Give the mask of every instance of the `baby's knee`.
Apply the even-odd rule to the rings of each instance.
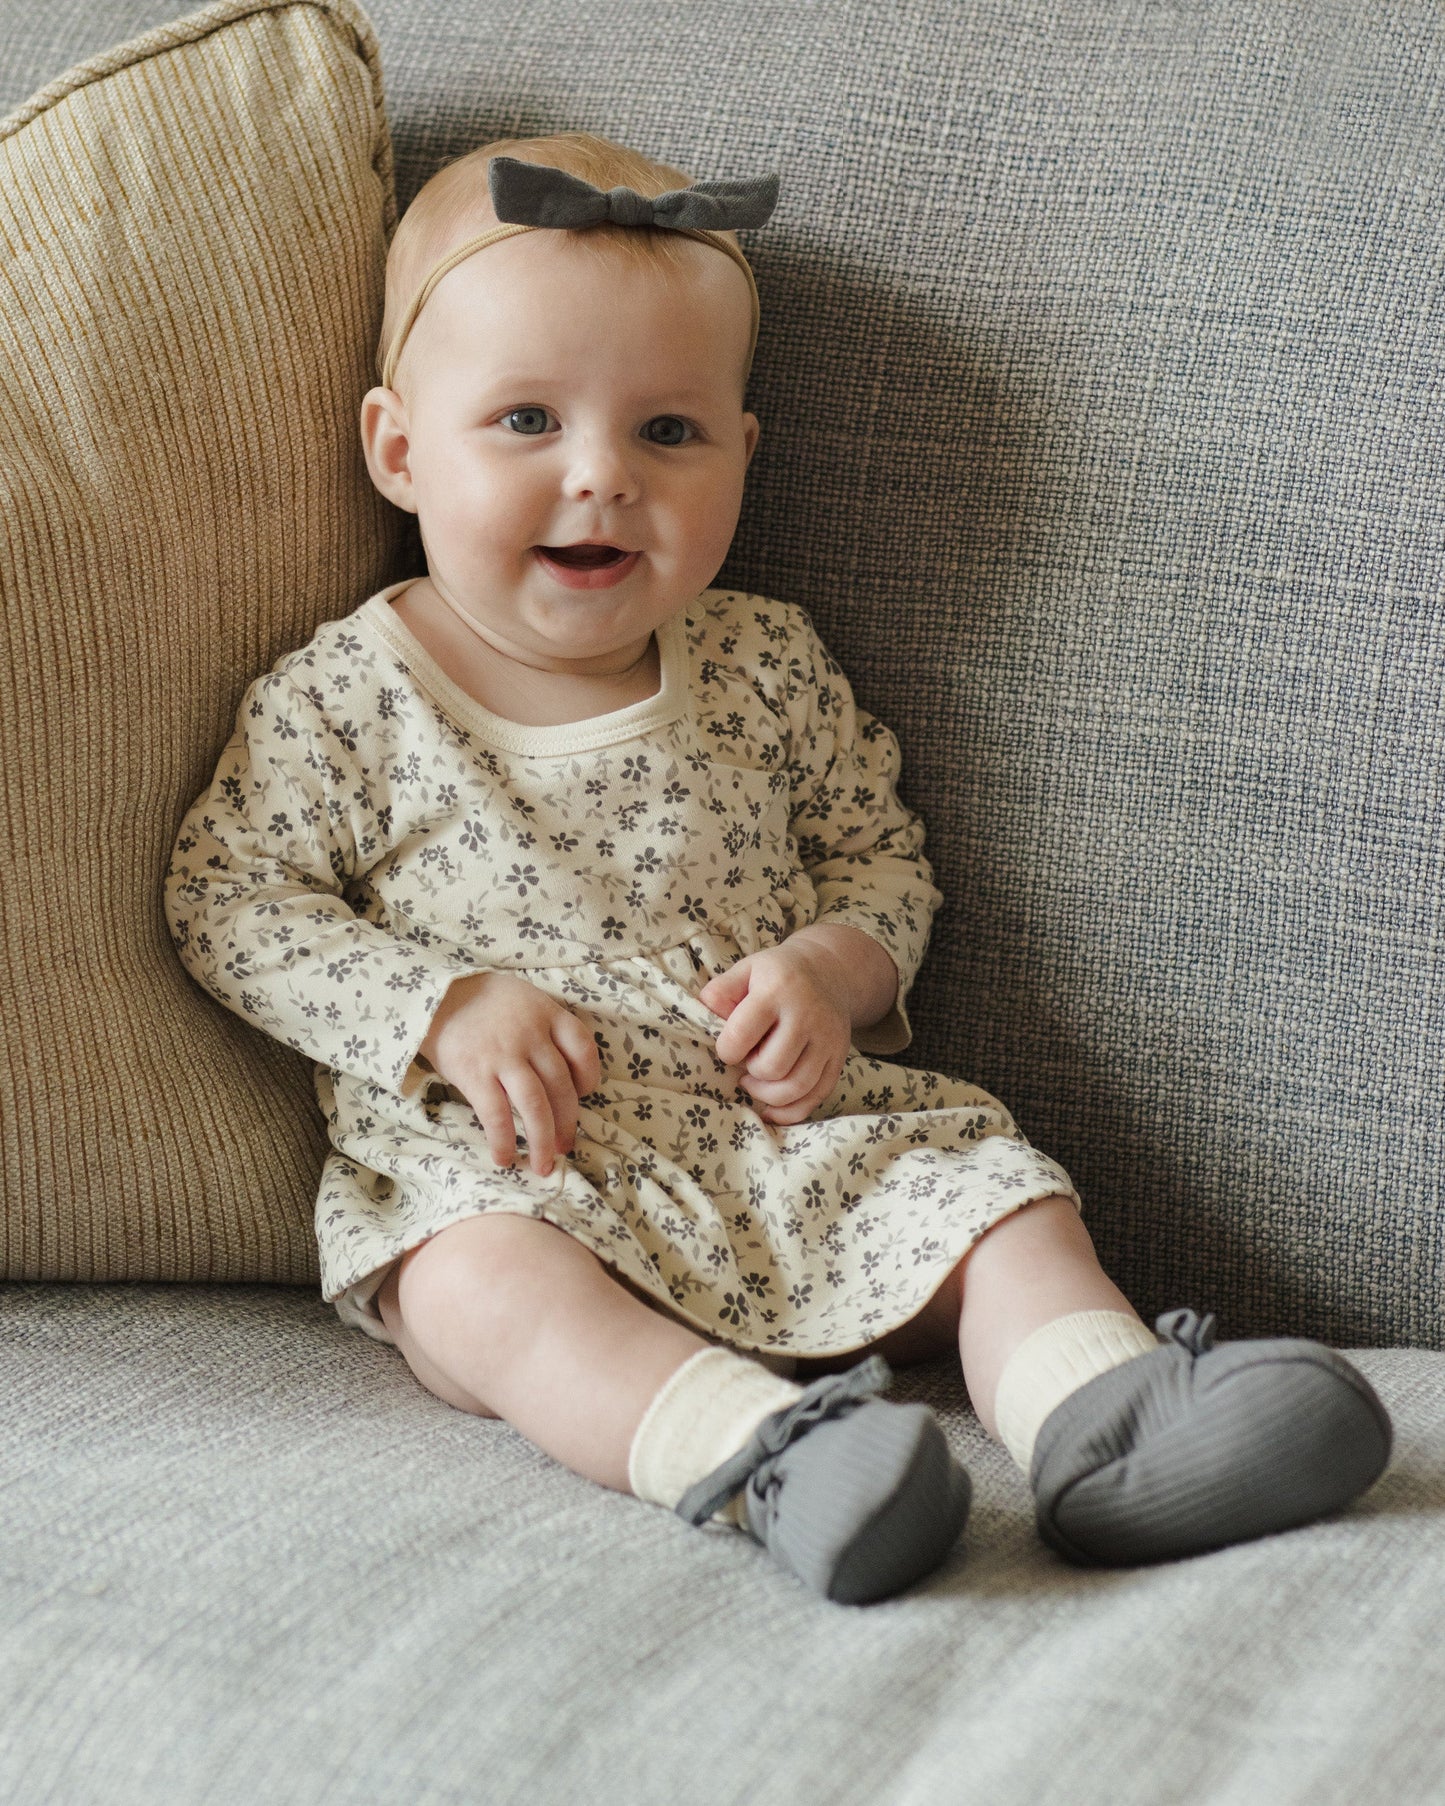
[[[1072,1197],[1057,1194],[1030,1202],[991,1225],[962,1262],[964,1280],[996,1261],[1009,1258],[1026,1261],[1062,1257],[1093,1256],[1092,1240]]]
[[[374,1295],[378,1313],[415,1378],[431,1393],[455,1408],[489,1419],[497,1415],[462,1377],[468,1368],[466,1342],[475,1339],[477,1326],[488,1321],[484,1309],[479,1317],[475,1294],[469,1308],[459,1299],[445,1257],[448,1250],[435,1248],[436,1236],[394,1262]],[[433,1251],[427,1260],[420,1259],[426,1249]]]
[[[524,1333],[549,1285],[549,1273],[559,1257],[567,1257],[569,1238],[549,1224],[510,1213],[489,1213],[451,1224],[402,1256],[377,1292],[377,1306],[388,1329],[430,1340],[434,1333],[445,1335],[451,1325],[464,1322],[471,1340],[494,1338],[505,1343]]]

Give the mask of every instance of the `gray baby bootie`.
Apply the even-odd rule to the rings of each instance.
[[[686,1492],[674,1509],[688,1522],[699,1525],[742,1491],[747,1530],[784,1567],[829,1600],[863,1604],[896,1594],[939,1566],[958,1540],[969,1510],[971,1488],[966,1472],[952,1459],[938,1418],[924,1404],[896,1404],[867,1396],[881,1391],[892,1377],[886,1361],[875,1355],[844,1373],[827,1375],[809,1385],[793,1404],[766,1417],[743,1448]]]
[[[1380,1477],[1389,1459],[1393,1430],[1387,1412],[1365,1377],[1340,1354],[1310,1340],[1265,1338],[1213,1346],[1214,1318],[1183,1309],[1159,1316],[1154,1329],[1168,1341],[1089,1381],[1055,1408],[1038,1431],[1030,1471],[1040,1536],[1063,1556],[1078,1565],[1133,1565],[1190,1555],[1301,1525],[1347,1504]]]

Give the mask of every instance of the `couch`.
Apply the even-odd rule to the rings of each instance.
[[[0,363],[10,397],[0,455],[0,567],[6,623],[4,1254],[0,1274],[0,1799],[23,1806],[516,1802],[1276,1806],[1445,1801],[1445,1223],[1441,1116],[1445,530],[1441,215],[1445,21],[1427,1],[781,0],[371,0],[228,0],[207,10],[208,78],[247,121],[332,57],[337,134],[358,206],[256,255],[310,387],[262,397],[290,421],[279,473],[238,435],[217,478],[197,437],[139,515],[126,477],[214,417],[180,334],[144,336],[168,303],[117,228],[86,282],[45,285],[46,256],[86,223],[39,207],[56,156],[133,201],[147,172],[98,111],[118,70],[163,120],[191,15],[167,0],[0,0],[0,143],[14,153],[0,247]],[[386,233],[435,167],[484,138],[573,127],[628,140],[701,176],[781,171],[779,211],[748,244],[763,305],[749,404],[764,424],[737,539],[717,581],[803,602],[869,705],[895,727],[946,905],[911,1003],[915,1059],[984,1083],[1073,1175],[1101,1255],[1145,1315],[1183,1304],[1217,1312],[1221,1335],[1308,1334],[1350,1351],[1394,1415],[1391,1467],[1351,1509],[1289,1534],[1151,1569],[1071,1569],[1036,1539],[1025,1482],[977,1425],[952,1362],[899,1371],[892,1394],[932,1402],[976,1485],[973,1517],[951,1561],[907,1596],[860,1609],[815,1600],[748,1545],[590,1486],[515,1435],[426,1394],[395,1351],[344,1327],[317,1291],[307,1209],[323,1145],[305,1059],[268,1044],[188,984],[158,917],[164,853],[254,671],[420,559],[406,521],[367,495],[345,409],[367,387]],[[111,281],[85,332],[147,347],[114,382],[80,377],[86,341],[46,370],[20,351],[38,316],[81,304]],[[265,242],[265,219],[217,201],[215,260]],[[264,113],[278,182],[323,141],[289,131],[286,109]],[[152,592],[172,611],[148,639],[114,603]]]

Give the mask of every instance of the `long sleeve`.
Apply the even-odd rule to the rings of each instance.
[[[388,824],[378,820],[358,757],[359,733],[351,720],[338,723],[282,668],[258,677],[247,690],[211,783],[194,801],[180,825],[163,886],[167,920],[182,963],[200,985],[247,1022],[325,1065],[408,1097],[426,1082],[430,1068],[416,1062],[417,1049],[452,979],[478,968],[419,929],[406,939],[359,915],[350,905],[367,871],[385,853]]]
[[[901,803],[896,788],[902,762],[897,738],[885,724],[856,704],[849,681],[801,609],[796,611],[801,626],[788,650],[789,710],[793,726],[789,776],[793,801],[791,823],[800,858],[817,892],[817,921],[845,924],[866,932],[886,949],[898,970],[898,994],[892,1010],[877,1023],[857,1031],[854,1040],[860,1051],[882,1055],[900,1052],[913,1037],[904,1004],[924,954],[933,917],[943,898],[932,882],[932,867],[923,855],[924,830],[921,820]]]

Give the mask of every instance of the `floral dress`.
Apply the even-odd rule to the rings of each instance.
[[[331,1139],[314,1212],[324,1295],[348,1322],[386,1341],[373,1294],[397,1257],[451,1223],[492,1210],[544,1219],[572,1235],[642,1293],[710,1338],[766,1355],[829,1355],[860,1348],[916,1314],[979,1235],[1022,1204],[1053,1194],[1077,1198],[1063,1168],[1028,1143],[999,1101],[970,1084],[891,1061],[911,1040],[905,1004],[938,902],[917,819],[897,798],[898,741],[861,706],[801,607],[751,594],[709,588],[658,631],[662,685],[653,697],[604,715],[557,726],[523,726],[489,712],[445,674],[390,607],[397,583],[317,632],[248,687],[212,781],[183,818],[165,881],[166,918],[187,971],[228,1009],[315,1060],[315,1090]],[[900,972],[899,998],[885,1020],[858,1032],[835,1088],[801,1124],[770,1125],[713,1050],[722,1022],[697,992],[740,959],[817,920],[860,928],[886,948]],[[495,1167],[477,1115],[417,1052],[452,979],[493,968],[521,975],[581,1017],[600,1049],[601,1085],[581,1102],[575,1148],[544,1178],[519,1164]]]

